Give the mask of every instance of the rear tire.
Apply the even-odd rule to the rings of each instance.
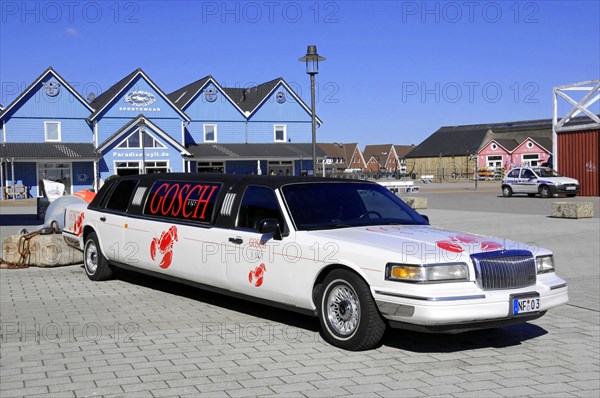
[[[510,186],[505,185],[505,186],[502,187],[502,193],[504,197],[511,197],[513,193],[513,192]]]
[[[91,232],[87,237],[85,243],[83,256],[84,260],[84,268],[89,279],[95,281],[103,281],[112,278],[113,272],[106,258],[102,253],[100,247],[97,236],[95,232]]]
[[[542,198],[548,198],[552,197],[552,193],[548,186],[544,185],[541,185],[539,189],[539,193]]]
[[[337,269],[327,275],[318,294],[318,307],[319,319],[324,337],[330,344],[347,350],[356,351],[371,349],[378,345],[381,340],[386,329],[386,322],[382,319],[368,286],[360,276],[348,270]]]

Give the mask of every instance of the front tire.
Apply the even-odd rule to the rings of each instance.
[[[386,329],[386,324],[379,313],[368,286],[362,278],[351,271],[338,269],[328,274],[323,282],[319,298],[319,319],[324,337],[332,345],[345,349],[355,351],[365,350],[373,348],[379,343]]]
[[[97,236],[95,232],[91,232],[86,239],[83,256],[84,258],[84,268],[89,279],[95,281],[103,281],[112,278],[113,272],[106,258],[102,253],[100,247]]]
[[[511,197],[513,193],[513,192],[510,186],[506,185],[502,187],[502,193],[504,197]]]
[[[552,193],[548,186],[542,185],[539,189],[540,196],[543,198],[548,198],[552,197]]]

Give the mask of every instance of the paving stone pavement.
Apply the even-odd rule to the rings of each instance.
[[[555,251],[558,271],[569,282],[571,302],[530,323],[504,328],[453,335],[433,335],[394,330],[388,331],[380,348],[362,352],[347,352],[328,345],[320,338],[317,319],[247,302],[125,271],[120,272],[115,280],[97,283],[89,281],[80,265],[51,269],[0,270],[0,397],[5,398],[18,396],[71,397],[100,396],[152,397],[173,396],[245,397],[250,396],[323,397],[357,395],[364,397],[416,397],[420,396],[469,397],[596,397],[600,395],[599,232],[599,219],[557,220],[540,215],[493,214],[480,211],[430,209],[425,211],[436,225],[538,243]]]

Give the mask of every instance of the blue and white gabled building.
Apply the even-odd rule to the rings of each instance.
[[[40,180],[45,179],[64,182],[68,193],[96,187],[99,182],[112,175],[136,174],[141,172],[144,158],[146,172],[197,172],[250,173],[298,175],[312,172],[311,131],[311,110],[281,77],[250,88],[224,88],[211,76],[207,76],[167,95],[142,69],[135,70],[95,98],[83,98],[66,80],[50,67],[11,103],[0,111],[0,133],[1,181],[3,187],[10,184],[27,186],[29,197],[41,197]],[[317,117],[317,126],[323,123]],[[319,150],[318,157],[324,156]]]

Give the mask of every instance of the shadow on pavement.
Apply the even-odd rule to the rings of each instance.
[[[396,329],[389,329],[385,335],[382,343],[386,346],[419,353],[445,353],[484,348],[500,348],[512,346],[517,346],[528,340],[534,339],[547,334],[546,330],[536,325],[529,323],[525,323],[501,328],[473,331],[457,334],[443,334],[421,333]]]
[[[43,220],[39,220],[36,214],[6,214],[0,216],[0,226],[21,226],[38,225],[43,224]]]
[[[422,333],[389,328],[384,337],[382,344],[386,346],[413,352],[425,353],[442,352],[446,353],[481,348],[497,348],[520,345],[522,342],[545,335],[547,331],[537,325],[525,323],[502,328],[467,332],[460,334],[436,334]],[[320,332],[320,326],[317,318],[287,310],[273,307],[208,291],[176,282],[164,280],[160,278],[118,268],[115,276],[122,281],[199,301],[251,316],[261,318],[314,332]]]
[[[223,294],[208,291],[181,283],[166,280],[156,277],[118,268],[115,276],[120,280],[152,289],[184,297],[255,317],[261,318],[294,327],[316,332],[320,330],[318,319],[310,316],[288,310],[233,297]]]

